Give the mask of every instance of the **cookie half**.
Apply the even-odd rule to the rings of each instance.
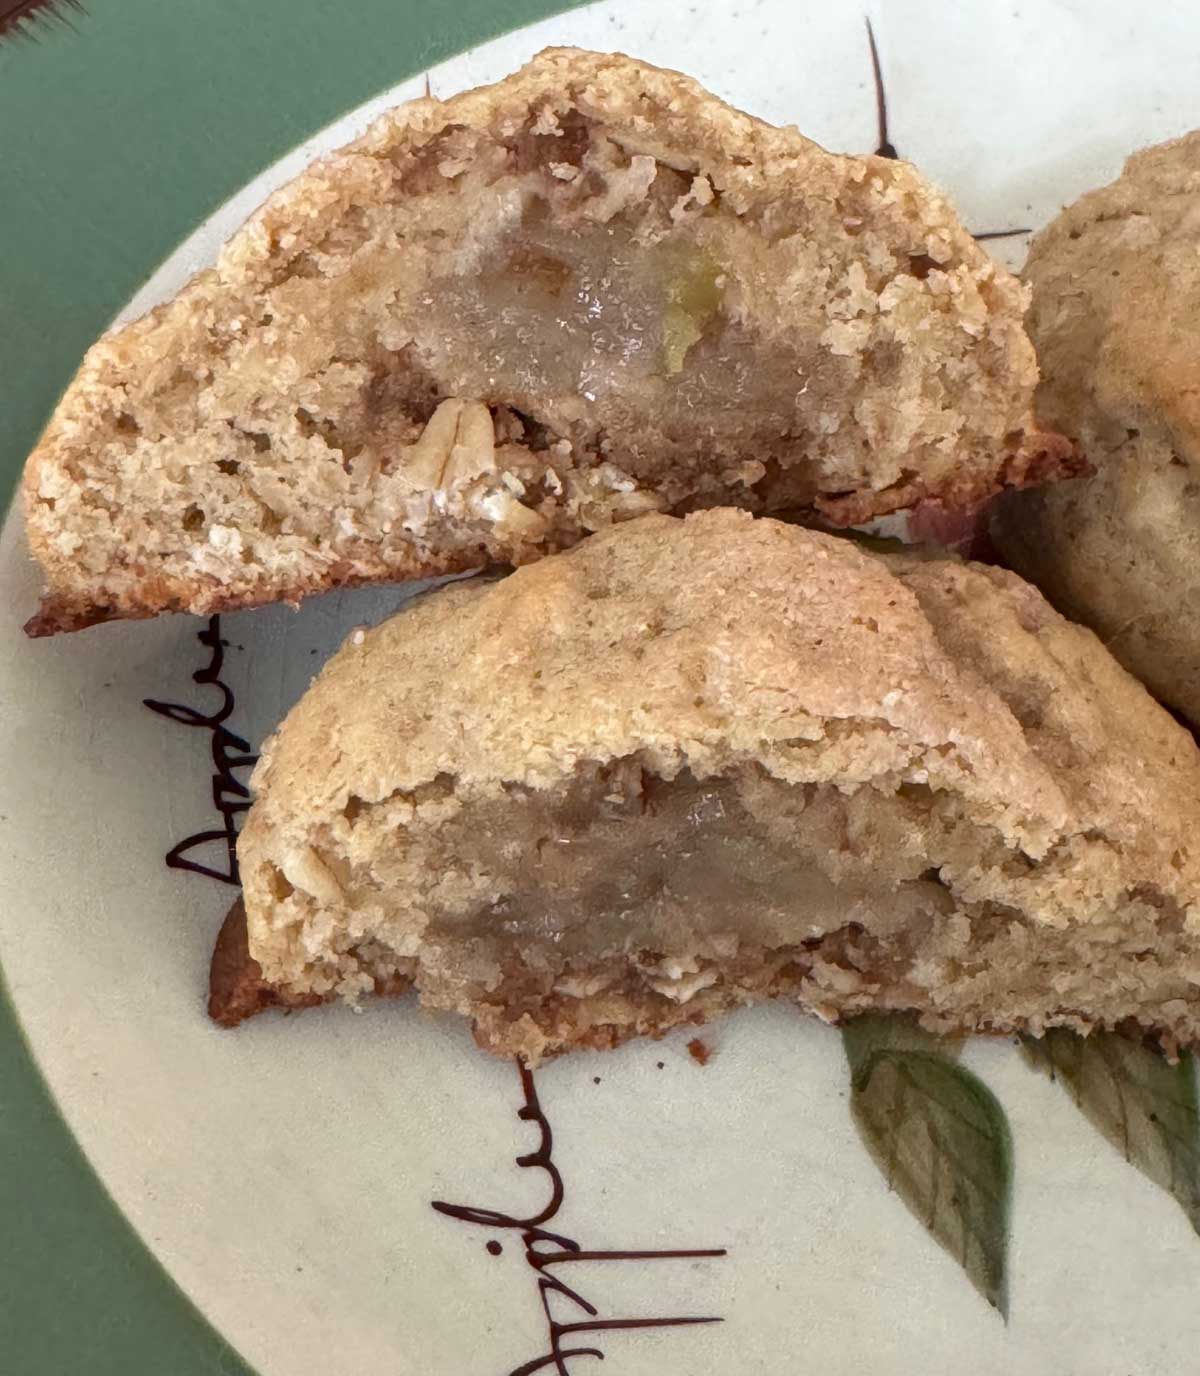
[[[734,504],[761,511],[795,508],[846,525],[926,499],[971,507],[1003,485],[1040,479],[1072,464],[1067,442],[1037,430],[1030,411],[1037,367],[1022,324],[1024,289],[976,245],[944,198],[904,162],[839,155],[731,109],[688,78],[619,56],[557,49],[495,86],[404,106],[279,191],[176,298],[92,348],[26,467],[24,498],[31,550],[45,571],[46,591],[33,635],[176,609],[204,613],[305,596],[334,586],[448,573],[493,562],[526,563],[639,513]]]
[[[293,1003],[413,985],[425,1006],[464,1013],[489,1051],[536,1059],[698,1022],[757,999],[783,998],[833,1021],[870,1009],[911,1011],[933,1030],[1005,1031],[1135,1024],[1181,1043],[1200,1036],[1200,832],[1200,756],[1195,743],[1087,631],[1067,622],[1015,574],[965,563],[872,555],[845,540],[727,510],[632,521],[500,581],[450,585],[346,643],[265,747],[239,849],[251,955],[275,996]]]

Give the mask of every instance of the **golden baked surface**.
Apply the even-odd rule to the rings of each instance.
[[[633,514],[726,504],[814,510],[846,524],[929,497],[970,505],[1004,484],[1039,479],[1070,460],[1063,441],[1032,430],[1033,354],[1021,322],[1024,289],[973,242],[943,198],[903,162],[830,155],[792,129],[775,129],[727,107],[687,78],[618,56],[556,49],[500,84],[441,101],[419,100],[382,117],[360,140],[314,166],[273,196],[180,296],[92,348],[28,464],[23,491],[31,546],[48,584],[33,634],[178,608],[202,612],[300,596],[332,586],[534,559]]]
[[[1025,272],[1034,294],[1028,321],[1043,367],[1037,402],[1042,419],[1081,441],[1097,471],[1094,477],[1003,499],[994,522],[994,535],[1006,558],[1068,613],[1094,627],[1118,659],[1163,699],[1200,725],[1200,131],[1132,156],[1116,182],[1081,198],[1035,240]]]
[[[766,997],[786,997],[830,1019],[871,1008],[916,1010],[933,1029],[1013,1030],[1139,1023],[1185,1043],[1200,1038],[1200,755],[1193,740],[1115,663],[1092,634],[1065,621],[1015,575],[977,565],[872,556],[850,542],[727,509],[679,519],[654,515],[621,525],[500,581],[453,584],[346,642],[265,748],[239,850],[252,954],[266,982],[291,1000],[415,984],[424,1004],[470,1015],[483,1046],[533,1060],[581,1045],[604,1046]]]

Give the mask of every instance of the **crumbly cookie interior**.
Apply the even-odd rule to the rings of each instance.
[[[175,301],[96,346],[36,456],[25,485],[32,544],[52,583],[42,629],[179,607],[200,611],[264,601],[333,585],[533,559],[638,513],[721,505],[819,510],[831,522],[853,522],[931,494],[968,502],[993,488],[1025,444],[1036,365],[1021,325],[1022,288],[975,247],[944,202],[907,167],[874,159],[842,159],[734,113],[686,82],[623,60],[560,55],[506,97],[476,92],[415,129],[382,127],[282,192]],[[690,130],[736,124],[727,149],[676,147],[663,131],[695,105]],[[587,87],[598,71],[619,91]]]
[[[1110,911],[1100,902],[1089,927],[1046,922],[1045,898],[1079,858],[1068,848],[1036,865],[1016,846],[969,816],[960,799],[911,782],[840,788],[785,782],[754,763],[705,779],[684,769],[668,780],[634,758],[587,767],[551,790],[512,786],[467,803],[446,776],[418,791],[369,804],[351,796],[341,817],[313,831],[310,845],[271,870],[274,911],[256,941],[256,957],[290,995],[349,996],[412,982],[426,1006],[468,1014],[487,1049],[535,1060],[579,1045],[608,1046],[645,1031],[659,1032],[764,998],[785,996],[834,1021],[869,1007],[913,1010],[935,1029],[1039,1029],[1048,1022],[1114,1023],[1129,1020],[1155,1026],[1165,1002],[1189,993],[1179,962],[1187,949],[1180,906],[1149,886]]]

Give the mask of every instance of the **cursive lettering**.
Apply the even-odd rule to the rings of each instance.
[[[250,807],[250,788],[237,777],[237,771],[254,767],[257,758],[245,740],[228,729],[225,724],[234,709],[234,694],[221,677],[224,660],[224,643],[221,637],[219,616],[213,615],[198,636],[200,643],[211,652],[207,664],[193,673],[193,682],[216,690],[220,698],[213,711],[207,713],[187,704],[144,699],[144,705],[155,713],[181,725],[211,732],[212,802],[221,819],[221,826],[199,831],[176,843],[165,855],[167,867],[203,875],[235,886],[239,884],[236,847],[239,816]],[[215,842],[224,843],[225,863],[221,869],[190,857],[194,852]]]
[[[524,1249],[524,1260],[538,1278],[539,1295],[548,1330],[549,1351],[512,1370],[508,1376],[532,1376],[536,1372],[552,1369],[557,1376],[571,1376],[570,1363],[581,1357],[605,1358],[602,1349],[592,1345],[568,1346],[590,1335],[619,1330],[652,1329],[718,1323],[721,1319],[709,1316],[686,1316],[643,1318],[601,1318],[595,1305],[550,1269],[580,1262],[628,1262],[688,1258],[714,1258],[726,1255],[726,1249],[638,1250],[588,1250],[574,1239],[546,1227],[557,1215],[564,1201],[564,1182],[553,1157],[553,1132],[537,1096],[532,1071],[518,1061],[524,1101],[517,1114],[519,1120],[536,1125],[540,1137],[536,1149],[516,1158],[517,1167],[541,1171],[545,1176],[548,1193],[544,1207],[528,1217],[519,1217],[495,1209],[433,1201],[432,1208],[451,1219],[493,1230],[519,1232]],[[567,1322],[561,1316],[563,1303],[588,1317]],[[492,1257],[502,1254],[500,1242],[489,1240],[486,1249]]]

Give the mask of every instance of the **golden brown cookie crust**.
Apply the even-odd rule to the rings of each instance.
[[[269,1009],[292,1011],[316,1006],[325,1001],[320,995],[309,993],[295,994],[271,984],[264,979],[262,969],[249,950],[246,912],[243,899],[239,897],[232,905],[219,930],[210,963],[207,1011],[212,1021],[225,1028],[233,1028],[249,1018]],[[379,996],[398,996],[408,991],[408,981],[398,977],[388,981],[380,981],[371,992]]]
[[[230,908],[218,933],[210,965],[208,1016],[219,1025],[230,1028],[269,1008],[297,1008],[314,1006],[322,1000],[312,995],[292,995],[272,986],[263,979],[261,967],[249,953],[244,902],[240,897]]]

